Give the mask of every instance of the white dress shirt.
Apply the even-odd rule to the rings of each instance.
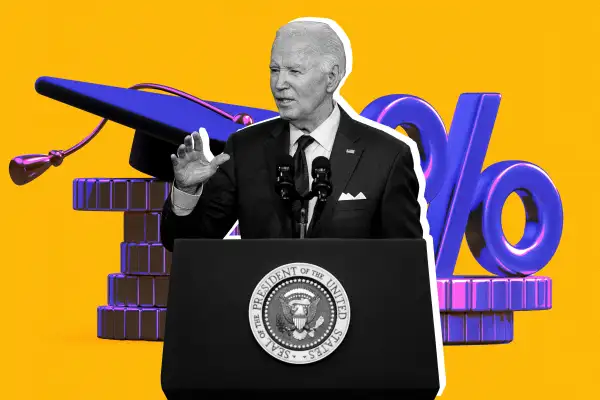
[[[340,121],[340,112],[338,104],[334,104],[333,110],[329,117],[310,134],[315,139],[305,150],[306,158],[309,171],[309,177],[311,188],[313,179],[311,175],[311,169],[313,160],[317,157],[322,156],[330,158],[333,145]],[[199,188],[196,194],[188,194],[176,188],[172,184],[171,199],[174,213],[179,216],[184,216],[190,214],[196,205],[202,192],[203,186]],[[290,124],[290,145],[289,154],[293,157],[297,148],[297,140],[305,133]],[[309,225],[318,199],[315,197],[309,201],[308,214],[307,216]]]

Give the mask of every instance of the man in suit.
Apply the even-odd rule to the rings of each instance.
[[[333,191],[325,206],[315,208],[317,202],[315,197],[308,204],[308,238],[422,238],[423,232],[420,220],[421,208],[417,199],[419,187],[410,146],[389,134],[352,118],[334,99],[346,72],[346,57],[343,42],[327,23],[308,21],[293,21],[278,30],[272,47],[270,66],[270,85],[280,116],[242,129],[230,136],[222,153],[213,158],[202,150],[208,146],[208,136],[202,128],[186,138],[175,155],[171,155],[175,179],[171,194],[165,203],[162,215],[161,237],[164,247],[171,251],[176,238],[223,238],[237,220],[242,238],[283,238],[298,237],[293,221],[274,188],[277,159],[287,153],[294,157],[296,188],[304,194],[310,186],[310,168],[315,157],[324,156],[330,159]]]

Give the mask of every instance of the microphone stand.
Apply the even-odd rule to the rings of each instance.
[[[304,239],[306,234],[307,226],[307,212],[306,208],[305,199],[301,199],[300,220],[300,239]]]
[[[295,221],[299,227],[300,239],[305,239],[307,231],[308,225],[308,220],[307,222],[308,214],[308,209],[307,204],[312,198],[317,196],[316,191],[312,190],[305,196],[298,196],[298,200],[300,201],[300,221]]]
[[[304,239],[306,235],[307,227],[307,211],[306,202],[311,200],[313,197],[317,197],[317,203],[315,206],[315,211],[312,217],[313,219],[318,218],[320,212],[318,211],[320,206],[323,206],[326,202],[331,193],[332,189],[331,183],[330,183],[328,178],[326,181],[313,182],[313,185],[309,193],[305,196],[299,196],[301,206],[300,211],[300,239]],[[318,187],[323,185],[328,186],[328,190],[324,192],[318,189]]]
[[[315,213],[320,204],[324,204],[329,196],[330,192],[321,197],[318,190],[313,187],[305,196],[301,196],[291,184],[291,181],[288,185],[293,187],[289,192],[282,190],[282,183],[276,183],[276,188],[280,198],[285,202],[289,215],[296,227],[295,231],[299,231],[299,238],[305,240],[308,228],[308,202],[314,197],[318,197],[317,203],[315,206]],[[296,201],[300,201],[300,210],[299,220],[296,219],[297,214],[293,210],[292,204]],[[318,216],[313,215],[313,219]]]
[[[308,203],[313,197],[317,197],[317,202],[313,216],[313,222],[319,218],[321,209],[325,204],[333,189],[329,178],[330,174],[328,161],[325,159],[325,165],[318,168],[317,173],[313,172],[313,176],[316,180],[312,184],[311,190],[307,194],[303,196],[298,193],[291,177],[285,174],[290,171],[291,167],[283,165],[278,166],[278,174],[276,178],[275,188],[280,198],[284,203],[289,216],[292,221],[292,228],[294,236],[299,230],[299,238],[305,240],[308,228]],[[294,207],[295,201],[300,201],[300,208],[299,210]],[[299,220],[297,220],[297,211],[300,211]]]

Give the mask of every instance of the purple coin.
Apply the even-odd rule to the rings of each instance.
[[[160,230],[161,212],[124,212],[124,233],[123,242],[160,242]]]
[[[441,321],[443,341],[444,345],[465,345],[488,344],[498,344],[509,343],[513,340],[514,332],[513,311],[506,311],[504,312],[445,312],[441,313]]]
[[[170,189],[170,183],[153,179],[145,179],[141,178],[129,179],[91,178],[87,179],[74,179],[73,184],[73,209],[87,211],[161,211]]]
[[[437,279],[437,286],[440,311],[464,312],[471,311],[522,311],[547,310],[552,308],[552,281],[550,277],[532,276],[521,278],[479,277],[468,277],[455,277],[448,279]]]
[[[138,276],[118,274],[110,274],[108,277],[108,305],[120,307],[166,307],[167,303],[169,284],[169,276]]]
[[[172,261],[172,253],[166,250],[161,243],[135,243],[121,242],[121,273],[128,275],[169,275]]]
[[[98,320],[97,325],[97,336],[104,339],[123,340],[131,340],[160,341],[164,339],[164,330],[166,315],[166,308],[142,308],[102,306],[97,308],[97,316]]]

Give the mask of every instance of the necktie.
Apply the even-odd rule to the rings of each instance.
[[[300,195],[304,195],[308,193],[309,189],[309,174],[305,151],[305,150],[315,139],[309,135],[302,135],[297,141],[298,146],[294,156],[295,180],[296,189]]]

